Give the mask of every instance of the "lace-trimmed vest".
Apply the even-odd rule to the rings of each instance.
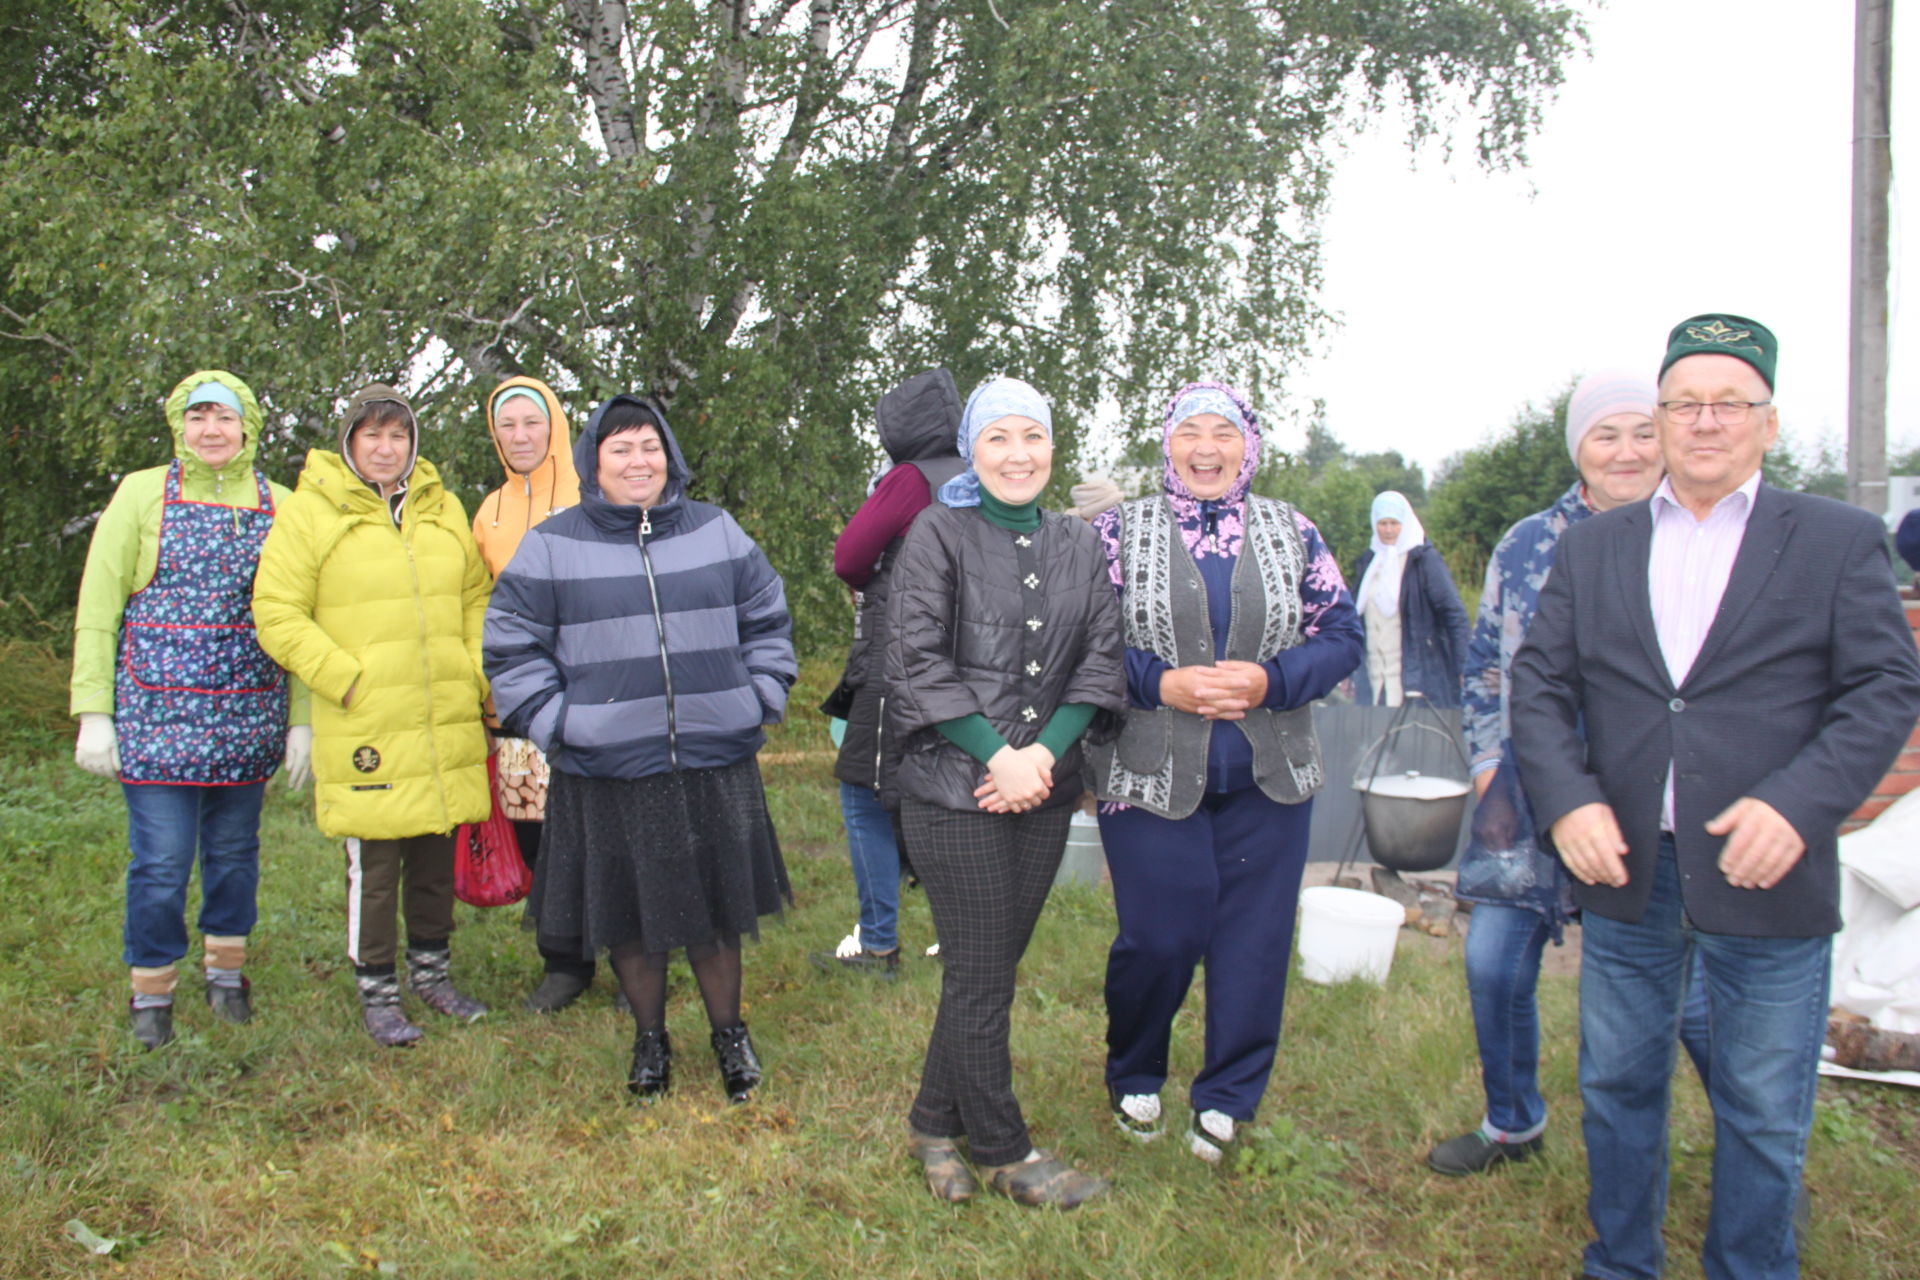
[[[1173,666],[1209,664],[1215,659],[1205,584],[1180,535],[1169,502],[1159,496],[1127,502],[1122,508],[1120,540],[1125,644],[1159,655]],[[1303,642],[1301,583],[1307,568],[1305,547],[1292,508],[1286,503],[1250,495],[1244,500],[1245,536],[1232,576],[1234,600],[1226,646],[1227,659],[1259,662]],[[1099,800],[1131,804],[1174,820],[1193,813],[1203,794],[1212,720],[1164,706],[1152,709],[1129,708],[1122,733],[1112,744],[1088,747]],[[1256,784],[1279,803],[1299,803],[1322,785],[1323,771],[1310,705],[1288,710],[1248,709],[1244,720],[1223,723],[1244,733],[1251,744]]]

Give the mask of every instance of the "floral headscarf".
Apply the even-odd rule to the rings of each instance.
[[[1163,421],[1163,485],[1188,550],[1198,559],[1209,553],[1205,515],[1211,513],[1215,520],[1215,555],[1238,556],[1244,532],[1243,506],[1246,493],[1259,462],[1261,436],[1257,414],[1245,396],[1221,381],[1200,381],[1183,386],[1169,401]],[[1178,425],[1201,413],[1217,414],[1240,428],[1246,443],[1239,470],[1228,489],[1220,498],[1203,501],[1191,493],[1171,462],[1171,438]]]

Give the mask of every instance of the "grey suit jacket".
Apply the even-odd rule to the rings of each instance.
[[[1523,782],[1544,835],[1556,819],[1591,801],[1611,804],[1630,849],[1625,887],[1575,886],[1578,905],[1607,917],[1634,923],[1646,910],[1660,833],[1661,800],[1670,761],[1675,769],[1675,837],[1685,907],[1696,926],[1711,933],[1808,938],[1839,929],[1836,828],[1866,797],[1902,748],[1920,713],[1920,658],[1894,587],[1880,521],[1835,501],[1760,486],[1725,593],[1694,666],[1677,689],[1669,678],[1652,617],[1648,572],[1652,526],[1647,502],[1597,515],[1568,529],[1513,670],[1512,733]],[[1782,813],[1808,845],[1804,857],[1770,890],[1735,889],[1716,868],[1723,840],[1704,831],[1704,824],[1743,795],[1756,797]]]

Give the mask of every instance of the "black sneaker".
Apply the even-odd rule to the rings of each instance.
[[[237,988],[210,984],[205,989],[205,996],[210,1009],[218,1019],[235,1024],[249,1023],[252,1013],[250,1002],[250,981],[243,976]]]
[[[1233,1150],[1237,1132],[1237,1121],[1217,1109],[1195,1110],[1189,1132],[1189,1149],[1191,1154],[1212,1165],[1221,1165]]]
[[[171,1015],[171,1004],[147,1007],[136,1007],[130,1003],[131,1030],[135,1038],[149,1051],[156,1049],[170,1042],[174,1037]]]
[[[1151,1142],[1164,1134],[1164,1119],[1160,1097],[1157,1093],[1124,1095],[1111,1083],[1108,1087],[1110,1104],[1117,1125],[1123,1133],[1139,1142]]]
[[[897,980],[901,953],[897,947],[893,951],[882,953],[863,948],[849,952],[811,952],[809,958],[814,966],[824,972],[840,971],[860,974],[886,981]]]
[[[1437,1144],[1430,1150],[1427,1161],[1430,1169],[1448,1176],[1465,1176],[1486,1171],[1502,1163],[1524,1161],[1542,1150],[1543,1141],[1541,1136],[1518,1142],[1495,1142],[1477,1129]]]

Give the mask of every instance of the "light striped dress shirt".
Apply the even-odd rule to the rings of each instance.
[[[1718,502],[1705,519],[1698,519],[1676,499],[1669,479],[1663,479],[1650,501],[1652,528],[1649,574],[1651,609],[1662,654],[1673,685],[1679,689],[1692,668],[1717,613],[1741,545],[1760,482],[1759,472]],[[1662,830],[1674,831],[1674,770],[1670,762],[1663,800]]]

